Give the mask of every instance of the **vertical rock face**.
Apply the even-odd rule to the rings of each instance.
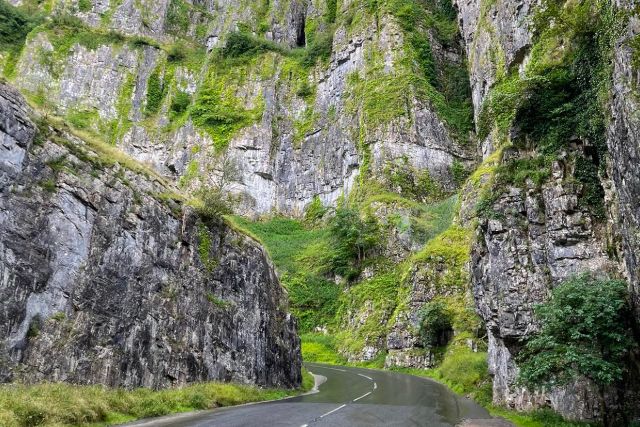
[[[219,222],[202,223],[193,212],[185,211],[167,195],[168,187],[138,165],[137,173],[112,161],[104,151],[96,150],[79,140],[41,125],[38,130],[29,118],[23,99],[3,83],[0,88],[0,282],[0,379],[68,381],[130,387],[162,387],[196,381],[217,380],[248,382],[262,385],[292,387],[300,384],[301,355],[294,321],[286,311],[286,296],[263,249],[255,241]],[[136,164],[120,159],[124,165]]]
[[[59,14],[69,13],[89,24],[92,31],[115,30],[126,37],[118,39],[98,37],[90,44],[82,36],[70,42],[69,28],[58,32],[40,28],[31,35],[17,65],[15,85],[37,99],[46,93],[47,106],[71,121],[89,117],[93,120],[85,125],[96,132],[107,133],[111,140],[138,160],[152,164],[160,173],[178,180],[188,189],[228,181],[228,189],[242,197],[241,212],[255,214],[277,211],[288,214],[300,214],[316,195],[326,204],[334,203],[341,194],[349,194],[363,167],[380,176],[386,164],[405,157],[418,169],[426,169],[444,188],[453,189],[452,164],[473,162],[473,148],[465,145],[467,134],[456,139],[431,102],[411,88],[405,35],[396,18],[386,11],[378,17],[363,12],[357,5],[343,4],[341,14],[359,14],[355,23],[328,25],[326,1],[275,1],[268,7],[227,0],[196,7],[187,5],[185,11],[173,10],[180,1],[154,3],[153,8],[133,1],[111,6],[92,1],[92,11],[80,11],[75,5],[55,11]],[[223,47],[229,34],[248,26],[257,33],[256,24],[265,36],[284,47],[311,47],[320,36],[328,38],[332,52],[327,62],[302,69],[289,54],[268,54],[255,61],[242,61],[225,69],[207,59],[207,53],[182,62],[171,59],[171,53],[158,47],[156,41],[166,42],[177,36],[211,49]],[[255,117],[222,142],[188,117],[178,117],[170,110],[177,93],[187,94],[193,103],[215,80],[224,81],[224,97],[238,104],[233,108],[255,112]],[[402,104],[376,114],[384,117],[380,120],[365,111],[381,101],[375,98],[360,105],[364,96],[377,96],[365,85],[377,78],[396,91],[383,97],[402,97]],[[433,59],[441,70],[450,65],[464,70],[464,55],[456,44],[444,47],[432,38]],[[153,80],[160,83],[161,100],[156,112],[149,111]],[[222,177],[225,164],[231,163],[237,172],[231,179]],[[393,85],[407,84],[406,90],[396,90]],[[138,16],[149,25],[134,23]],[[126,7],[137,9],[135,13],[125,13]],[[184,19],[185,24],[176,30],[175,26]],[[131,23],[118,18],[127,16]]]
[[[582,419],[593,418],[593,409],[598,407],[595,393],[578,389],[557,390],[547,396],[532,395],[522,388],[515,385],[518,369],[514,360],[522,345],[521,340],[537,330],[538,326],[533,315],[534,306],[547,299],[552,287],[573,275],[588,271],[615,271],[617,267],[607,256],[604,230],[596,224],[587,209],[579,207],[575,184],[566,183],[561,164],[556,164],[554,179],[539,190],[535,188],[523,189],[512,187],[493,205],[493,219],[481,220],[478,238],[473,246],[471,263],[473,290],[476,306],[487,327],[489,339],[488,365],[493,378],[493,401],[523,409],[529,409],[548,400],[561,413]]]
[[[522,409],[548,404],[569,418],[594,419],[599,416],[599,405],[588,385],[580,382],[542,394],[531,394],[516,385],[518,370],[516,357],[522,346],[522,340],[539,329],[532,312],[534,306],[548,299],[551,289],[572,275],[588,271],[618,277],[626,269],[633,299],[638,303],[638,229],[640,186],[636,165],[638,157],[637,82],[638,76],[632,60],[633,50],[629,42],[639,31],[637,18],[631,16],[625,35],[616,45],[612,104],[612,121],[608,129],[609,169],[599,175],[601,187],[609,189],[606,204],[607,215],[613,222],[598,218],[579,199],[586,190],[577,177],[577,164],[573,157],[590,156],[588,149],[575,140],[558,154],[544,183],[535,183],[533,170],[519,187],[511,183],[489,184],[489,189],[497,194],[484,196],[488,204],[476,231],[477,235],[471,250],[471,281],[477,309],[487,326],[489,371],[493,377],[494,402]],[[459,21],[465,41],[470,64],[470,78],[477,124],[481,120],[480,113],[487,105],[491,90],[508,76],[531,78],[529,71],[530,52],[535,46],[533,19],[539,4],[532,1],[488,1],[458,0]],[[503,136],[504,141],[513,142],[514,148],[502,148],[511,144],[495,142],[492,134],[479,144],[484,158],[494,155],[503,165],[536,157],[536,140],[517,141],[521,129],[514,127]],[[618,235],[622,239],[624,266],[612,255]]]
[[[627,28],[616,46],[614,61],[614,79],[611,110],[612,122],[608,130],[608,146],[611,157],[611,170],[618,202],[618,230],[622,238],[624,262],[627,274],[633,290],[634,304],[639,319],[640,317],[640,173],[637,166],[640,159],[640,120],[638,113],[640,96],[638,90],[640,79],[634,55],[637,55],[632,43],[640,33],[640,21],[637,16],[631,16]],[[633,2],[620,1],[621,6],[630,9],[634,7]]]

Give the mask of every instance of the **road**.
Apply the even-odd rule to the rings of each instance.
[[[492,423],[490,415],[481,407],[469,400],[456,395],[442,385],[427,379],[392,372],[308,363],[305,367],[323,381],[318,392],[283,400],[199,412],[138,422],[128,425],[139,427],[155,427],[256,426],[331,427],[350,426],[416,426],[445,427],[455,426],[465,419],[477,419],[479,423],[470,425],[500,425],[499,421]]]

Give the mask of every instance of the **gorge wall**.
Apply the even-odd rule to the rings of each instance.
[[[571,276],[585,272],[627,279],[636,310],[640,307],[638,249],[640,173],[634,168],[639,154],[637,104],[637,11],[632,1],[490,0],[349,0],[229,1],[49,1],[36,6],[25,0],[11,3],[48,16],[35,23],[22,45],[1,51],[2,72],[38,109],[65,121],[77,132],[119,148],[188,195],[211,187],[234,196],[236,213],[253,218],[277,214],[300,218],[321,207],[314,236],[331,215],[322,209],[348,204],[377,226],[379,241],[352,278],[330,267],[331,241],[319,239],[295,255],[295,267],[309,266],[310,274],[288,271],[281,276],[294,300],[299,288],[322,286],[331,296],[321,320],[308,322],[308,330],[330,330],[346,360],[416,368],[487,363],[490,381],[481,375],[473,387],[491,387],[493,402],[522,410],[547,404],[569,418],[595,419],[600,411],[592,390],[581,382],[534,395],[517,385],[517,355],[525,339],[537,331],[533,306],[548,299],[551,290]],[[185,308],[159,295],[146,326],[134,334],[160,336],[170,330],[189,331],[195,342],[176,354],[188,377],[171,373],[164,379],[144,377],[145,367],[165,359],[162,345],[124,370],[132,379],[110,379],[116,365],[129,358],[110,353],[108,344],[96,381],[133,385],[218,377],[265,381],[257,367],[296,365],[297,344],[288,352],[282,349],[294,332],[282,308],[281,293],[261,250],[250,240],[219,224],[210,231],[217,261],[213,272],[195,268],[201,229],[192,215],[177,217],[157,198],[146,196],[142,216],[124,220],[117,230],[99,218],[104,205],[119,215],[135,197],[119,184],[116,189],[84,189],[81,194],[118,192],[105,203],[74,195],[66,202],[22,200],[52,210],[63,203],[95,207],[82,223],[110,239],[68,249],[76,261],[64,260],[66,272],[84,279],[106,277],[110,251],[133,254],[137,267],[117,273],[119,286],[136,278],[135,295],[150,295],[149,282],[160,290],[180,284],[189,297],[204,303],[202,288],[239,282],[232,302],[252,314],[230,315],[227,303],[200,307],[225,330],[205,331],[202,324],[168,319]],[[221,363],[210,361],[190,362],[189,356],[217,346],[205,338],[226,334],[246,321],[272,332],[257,341],[230,342],[233,349],[250,348]],[[429,303],[443,303],[453,315],[452,336],[445,350],[424,344],[420,332],[423,310]],[[10,358],[38,358],[61,332],[53,331],[31,352],[19,348],[34,310],[25,301],[25,321],[12,326]],[[116,243],[111,236],[151,224],[163,238],[154,238],[152,252],[142,242]],[[104,320],[93,326],[104,336],[119,336],[122,323]],[[293,371],[274,375],[283,385],[297,382]],[[78,184],[55,185],[55,194],[73,193]],[[51,304],[68,304],[62,283]],[[72,368],[62,368],[40,376],[60,378]],[[27,231],[38,229],[38,215],[23,224]],[[268,364],[253,350],[266,345]],[[114,180],[112,171],[91,185]],[[97,301],[90,288],[82,300]],[[215,287],[212,300],[226,299]],[[45,321],[42,331],[59,324]],[[295,313],[305,318],[306,305]],[[37,173],[29,168],[22,180]]]
[[[217,221],[205,222],[172,195],[170,187],[148,169],[125,157],[111,158],[115,154],[99,145],[94,146],[48,124],[41,118],[36,127],[21,96],[6,84],[0,84],[1,195],[0,246],[1,305],[0,378],[4,381],[69,381],[75,383],[156,388],[208,380],[248,382],[269,386],[293,387],[300,384],[301,357],[295,322],[287,311],[286,297],[264,250],[252,239]]]

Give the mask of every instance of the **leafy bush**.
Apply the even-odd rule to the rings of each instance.
[[[624,281],[598,279],[591,275],[585,274],[568,280],[554,289],[550,300],[535,307],[535,314],[541,325],[541,331],[525,342],[524,348],[519,357],[520,369],[519,380],[530,389],[546,388],[568,383],[578,378],[585,377],[597,386],[601,399],[604,423],[608,423],[609,413],[604,396],[607,388],[622,381],[627,373],[626,359],[635,345],[630,328],[629,321],[632,317],[628,301],[627,285]]]
[[[147,101],[145,109],[145,113],[148,115],[152,115],[158,112],[167,91],[167,86],[160,75],[160,69],[156,68],[150,75],[147,86]]]
[[[327,212],[328,208],[324,206],[322,202],[317,195],[312,201],[306,208],[304,217],[306,222],[311,224],[315,224],[319,222],[324,216]]]
[[[329,229],[335,251],[332,260],[332,271],[350,280],[355,278],[359,274],[363,262],[380,243],[381,237],[377,220],[369,214],[362,215],[358,210],[342,204],[337,207],[334,216],[331,220]]]
[[[8,78],[14,73],[17,60],[24,44],[26,38],[30,31],[42,22],[42,15],[29,15],[22,10],[11,5],[4,0],[0,0],[0,51],[7,52],[8,55],[3,72]]]
[[[304,54],[301,60],[301,64],[305,67],[311,67],[315,65],[318,60],[327,61],[330,57],[332,52],[333,40],[333,34],[329,32],[317,35],[306,49],[305,48]]]
[[[452,313],[449,310],[444,302],[440,301],[433,301],[428,303],[421,309],[420,316],[420,323],[419,332],[424,346],[428,347],[443,346],[447,344],[453,333]]]
[[[224,193],[220,190],[215,188],[204,188],[199,190],[195,194],[196,198],[191,203],[194,208],[204,222],[216,222],[220,221],[223,215],[227,215],[233,213],[233,205],[234,201],[230,195]]]
[[[225,46],[222,49],[222,55],[226,58],[236,58],[255,55],[267,51],[282,51],[279,47],[273,43],[258,38],[244,32],[237,31],[229,34],[227,38]]]
[[[180,115],[186,112],[191,102],[191,98],[189,94],[185,92],[181,91],[177,91],[175,95],[172,100],[170,107],[171,112],[176,115]]]

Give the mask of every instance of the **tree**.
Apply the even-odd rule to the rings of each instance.
[[[528,340],[519,356],[520,368],[519,381],[530,389],[547,388],[564,384],[582,377],[589,379],[598,389],[601,401],[604,426],[610,425],[610,411],[606,404],[605,391],[611,386],[622,381],[626,372],[626,359],[634,344],[628,322],[631,318],[626,283],[622,281],[598,279],[591,275],[587,274],[571,278],[553,290],[550,301],[535,307],[535,314],[541,325],[541,331]]]
[[[347,278],[351,279],[358,275],[363,262],[371,251],[379,245],[380,241],[380,235],[377,220],[371,215],[367,215],[361,216],[359,211],[344,204],[339,204],[335,211],[335,215],[330,222],[330,231],[336,250],[332,264],[334,272]]]

